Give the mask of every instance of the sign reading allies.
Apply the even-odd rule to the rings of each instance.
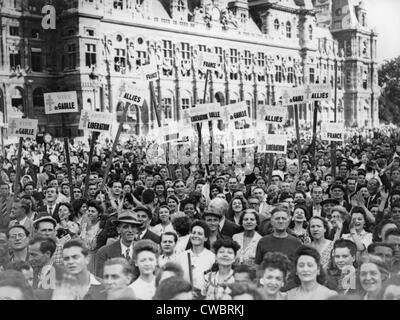
[[[262,134],[258,142],[259,147],[258,151],[261,153],[284,154],[288,153],[287,152],[287,145],[288,137],[287,135],[267,134]]]
[[[321,130],[321,138],[324,140],[339,142],[343,142],[344,138],[344,127],[342,123],[322,123]]]
[[[332,91],[330,85],[322,84],[314,84],[312,85],[308,85],[300,87],[285,89],[281,92],[281,100],[284,105],[300,104],[305,103],[324,100],[330,100],[332,97]]]
[[[190,118],[190,123],[193,124],[204,122],[207,122],[214,119],[219,119],[220,117],[219,103],[212,103],[208,104],[205,104],[197,105],[194,107],[187,110]]]
[[[8,134],[11,136],[26,138],[36,139],[38,124],[38,120],[36,119],[30,119],[24,118],[26,119],[14,118],[9,118],[8,129]]]
[[[255,132],[252,128],[250,129],[242,129],[238,131],[234,130],[229,133],[228,139],[230,139],[230,143],[228,143],[228,146],[231,146],[231,149],[246,148],[256,147],[256,141]]]
[[[143,105],[145,97],[146,97],[146,90],[141,86],[136,84],[130,83],[127,81],[122,81],[121,85],[119,89],[119,96],[120,100],[139,106],[139,107]]]
[[[66,92],[60,92],[44,93],[45,110],[45,114],[73,113],[78,112],[77,93],[76,91],[68,91]]]
[[[143,66],[142,66],[141,70],[143,78],[143,80],[147,83],[158,80],[159,79],[159,75],[157,65],[155,64],[148,64]]]
[[[109,132],[111,128],[112,121],[112,117],[110,113],[102,112],[95,112],[86,110],[82,110],[79,125],[79,130],[86,130],[92,132]]]
[[[200,52],[199,55],[199,64],[200,68],[204,68],[212,71],[217,69],[218,59],[218,55],[212,53],[206,52]]]
[[[287,119],[288,111],[287,107],[270,106],[266,106],[262,105],[257,107],[257,118],[261,121],[265,121],[265,123],[272,124],[279,124],[283,125],[286,123]]]

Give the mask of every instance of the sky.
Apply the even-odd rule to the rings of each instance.
[[[367,18],[369,26],[376,29],[378,36],[378,40],[377,44],[378,48],[378,62],[383,63],[386,59],[388,60],[400,56],[400,21],[399,17],[400,13],[400,0],[364,0],[367,7]]]

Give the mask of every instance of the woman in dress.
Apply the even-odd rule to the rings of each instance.
[[[244,200],[240,197],[234,197],[231,201],[229,205],[227,214],[226,218],[239,225],[239,223],[240,217],[244,209],[246,209],[246,204]]]
[[[87,213],[87,220],[81,224],[81,232],[80,237],[84,242],[89,251],[88,257],[90,258],[88,267],[90,272],[94,272],[95,261],[95,257],[97,245],[97,238],[101,231],[101,218],[103,214],[103,209],[100,202],[94,200],[90,200],[87,205],[88,206]]]
[[[261,267],[262,275],[260,281],[261,286],[262,284],[265,300],[287,300],[287,294],[280,291],[285,284],[291,267],[291,263],[289,259],[285,254],[278,252],[269,252],[265,254]]]
[[[206,300],[220,300],[224,299],[228,292],[226,287],[230,284],[234,283],[234,274],[233,265],[236,259],[236,255],[240,245],[235,241],[228,238],[224,239],[220,238],[214,243],[213,247],[216,254],[216,262],[210,272],[205,275],[205,284],[201,291]]]
[[[171,222],[171,212],[169,207],[165,205],[161,205],[163,206],[160,206],[158,214],[159,216],[160,223],[151,228],[151,231],[155,233],[160,236],[161,234],[166,232],[169,231],[175,232]]]
[[[328,240],[327,237],[329,234],[329,229],[328,222],[322,217],[315,216],[310,219],[309,224],[309,232],[312,240],[311,245],[313,247],[317,250],[320,255],[320,264],[325,271],[329,265],[331,256],[331,252],[333,248],[334,241]]]
[[[356,244],[359,255],[366,251],[368,247],[372,242],[372,233],[366,231],[367,227],[367,221],[366,214],[363,208],[359,207],[353,207],[351,214],[351,220],[349,228],[350,232],[347,234],[343,234],[342,238],[345,239],[352,240]]]
[[[68,235],[72,237],[72,238],[78,236],[80,229],[78,224],[74,220],[75,214],[72,206],[70,203],[62,202],[57,205],[54,217],[58,223],[56,227],[57,237],[61,239],[62,238]]]
[[[321,259],[319,252],[313,247],[302,245],[297,249],[295,259],[295,276],[294,280],[297,286],[287,292],[287,300],[325,300],[337,294],[337,292],[329,289],[323,285],[325,278],[324,272],[320,263]]]
[[[147,239],[143,239],[136,242],[133,247],[133,258],[138,274],[139,274],[136,280],[131,284],[129,286],[133,291],[138,300],[151,300],[155,294],[156,290],[155,277],[159,252],[158,247],[152,240]]]
[[[289,229],[293,235],[297,237],[302,243],[303,244],[309,244],[311,243],[311,239],[307,230],[307,221],[308,211],[306,206],[304,205],[296,205],[293,212],[291,224],[290,223]]]
[[[254,265],[256,250],[259,241],[262,237],[256,230],[260,222],[258,213],[253,209],[245,209],[242,214],[239,221],[239,225],[243,228],[244,231],[233,235],[232,239],[237,242],[241,246],[237,254],[237,263],[240,264]]]

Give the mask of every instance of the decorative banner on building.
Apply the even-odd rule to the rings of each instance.
[[[286,154],[287,152],[287,145],[288,137],[287,135],[269,134],[262,134],[259,139],[258,144],[258,152],[263,153],[282,154]]]
[[[139,106],[139,107],[143,105],[145,97],[146,97],[146,89],[145,89],[141,86],[137,84],[130,83],[126,81],[122,81],[121,85],[119,89],[119,96],[120,100]]]
[[[204,122],[207,122],[215,118],[215,116],[217,116],[220,114],[215,114],[215,110],[219,108],[219,103],[211,103],[209,104],[205,104],[197,105],[194,107],[186,110],[188,113],[190,117],[190,123],[193,124]]]
[[[142,66],[141,70],[143,79],[146,83],[147,83],[158,80],[159,78],[159,74],[158,69],[156,64],[149,64]]]
[[[321,130],[321,136],[322,140],[325,140],[339,142],[343,142],[344,138],[344,127],[342,123],[322,123]]]
[[[8,131],[9,136],[14,136],[23,138],[27,138],[36,139],[37,132],[38,126],[38,120],[36,119],[30,119],[24,118],[26,119],[14,118],[9,118]]]
[[[265,121],[265,123],[274,124],[279,124],[283,125],[287,122],[288,111],[287,107],[269,106],[259,105],[257,108],[257,118],[261,121]]]
[[[105,112],[95,112],[86,110],[82,110],[79,125],[79,130],[86,130],[92,132],[109,132],[112,124],[112,114]]]
[[[204,68],[212,71],[217,69],[218,61],[218,55],[212,53],[206,52],[201,52],[200,51],[198,60],[199,62],[199,66],[200,68]]]
[[[66,92],[60,92],[44,93],[45,109],[45,114],[49,114],[70,113],[79,112],[77,100],[77,91],[68,91]]]

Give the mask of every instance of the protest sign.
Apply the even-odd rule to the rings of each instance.
[[[257,152],[263,153],[282,154],[286,154],[287,152],[287,145],[288,137],[287,135],[269,134],[264,134],[260,136],[258,143],[259,147]]]
[[[9,121],[8,128],[8,133],[10,136],[14,136],[22,138],[25,138],[36,139],[37,132],[38,126],[38,120],[36,119],[30,119],[24,118],[26,119],[14,118],[9,118],[8,121]]]
[[[197,105],[194,107],[186,110],[190,118],[190,123],[193,124],[204,122],[207,122],[213,119],[220,117],[220,112],[218,112],[214,111],[219,107],[219,103],[211,103],[209,104],[205,104]]]
[[[121,85],[119,89],[119,97],[122,101],[137,105],[138,106],[142,106],[144,102],[146,95],[146,90],[141,86],[136,84],[130,83],[126,81],[122,81]]]
[[[78,108],[77,97],[77,91],[68,91],[66,92],[60,92],[44,93],[45,110],[45,114],[49,114],[70,113],[79,112]]]
[[[145,82],[148,83],[152,81],[155,81],[159,79],[159,75],[157,65],[155,64],[148,64],[143,66],[142,66],[141,70],[142,74],[142,77]]]
[[[307,96],[307,101],[310,102],[325,100],[329,100],[332,99],[332,93],[331,86],[328,84],[317,84],[315,85],[309,85],[305,88],[305,92]]]
[[[324,141],[325,140],[337,142],[343,142],[344,138],[344,127],[342,123],[322,123],[321,130],[321,137]]]
[[[218,59],[218,55],[212,53],[206,52],[201,52],[200,51],[198,60],[199,62],[199,66],[200,68],[204,68],[212,71],[217,69]]]
[[[258,106],[257,111],[257,118],[266,123],[271,124],[279,124],[283,125],[285,124],[287,120],[288,110],[286,107],[270,106],[265,106],[261,105],[263,106]]]
[[[92,132],[109,132],[112,124],[112,118],[111,114],[104,112],[95,112],[86,110],[82,110],[79,125],[79,130],[86,130]]]

